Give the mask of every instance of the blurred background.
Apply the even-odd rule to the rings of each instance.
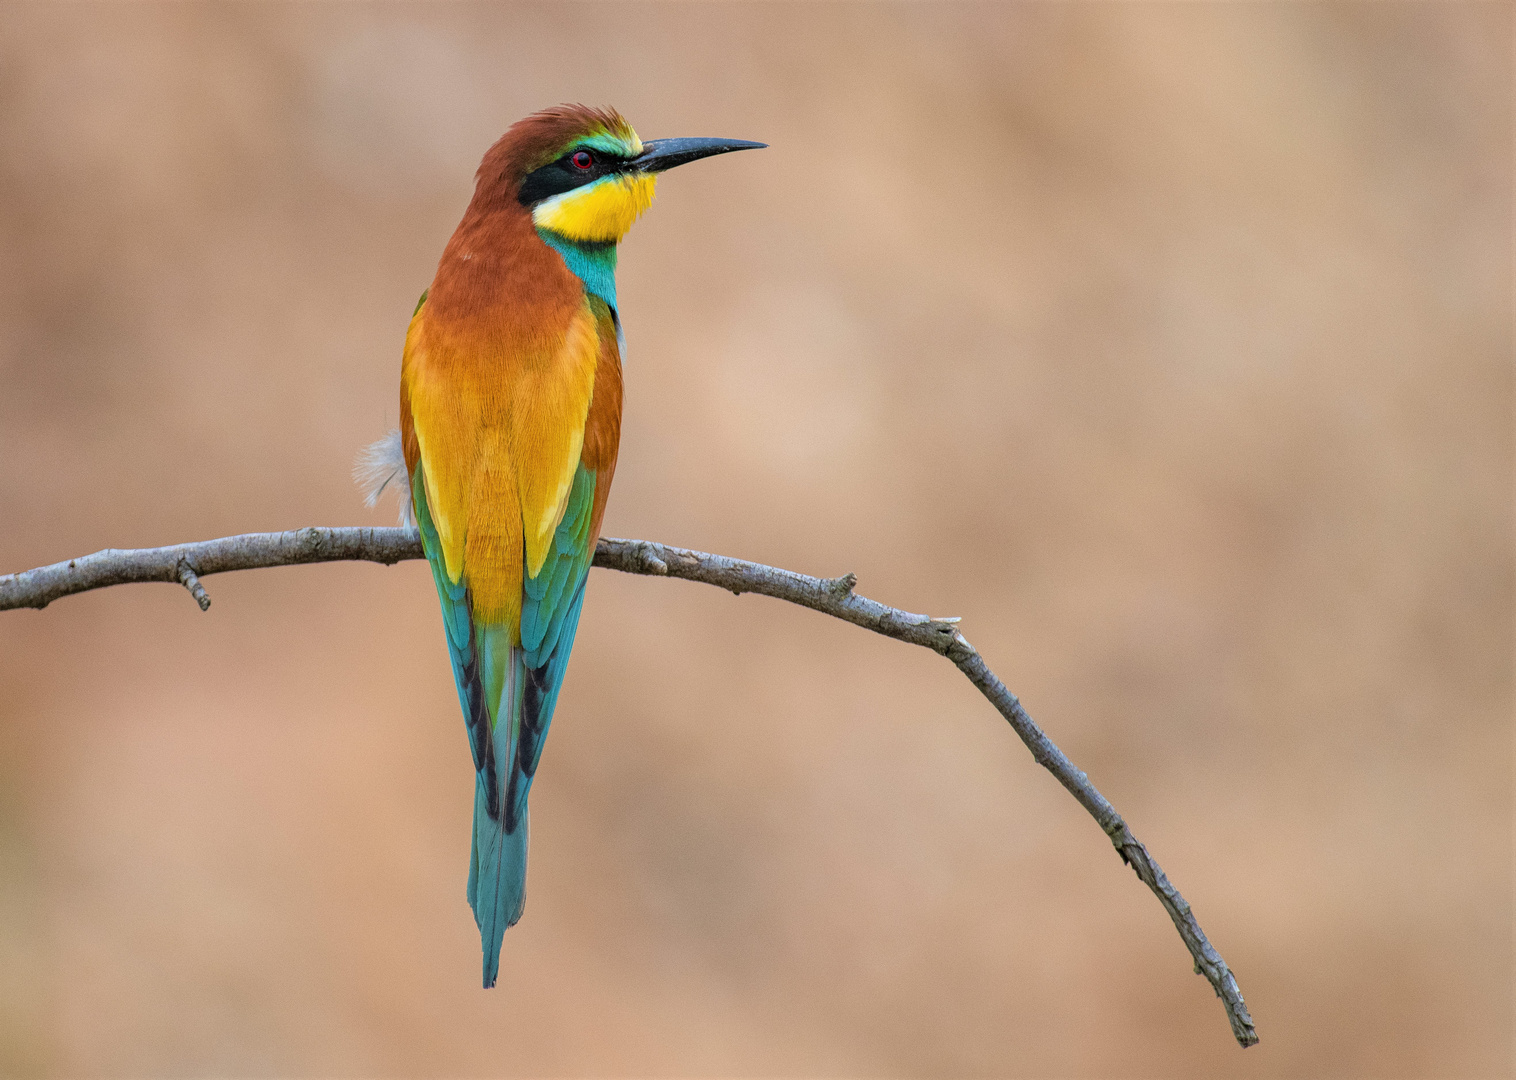
[[[597,570],[535,796],[528,912],[506,939],[500,988],[479,990],[479,940],[464,897],[473,778],[430,578],[423,564],[296,567],[211,578],[208,615],[179,587],[134,585],[0,616],[0,1073],[9,1076],[552,1076],[1481,1077],[1507,1074],[1512,1054],[1511,6],[1503,4],[1136,5],[15,5],[5,8],[0,53],[0,571],[91,552],[314,524],[391,523],[394,507],[365,511],[348,475],[355,450],[396,424],[399,353],[407,319],[468,199],[479,155],[512,120],[559,100],[617,105],[645,136],[730,135],[773,145],[672,173],[622,249],[621,296],[628,339],[625,439],[605,529],[829,575],[855,570],[866,596],[963,621],[966,635],[1149,844],[1237,973],[1264,1042],[1243,1053],[1166,917],[1091,821],[941,658],[775,601]]]

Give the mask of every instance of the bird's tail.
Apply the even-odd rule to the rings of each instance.
[[[507,815],[498,809],[495,818],[489,812],[486,773],[477,774],[473,827],[473,840],[468,887],[468,898],[479,928],[483,953],[483,987],[490,988],[496,984],[504,932],[520,919],[524,907],[529,827],[524,805],[512,831],[506,831]]]

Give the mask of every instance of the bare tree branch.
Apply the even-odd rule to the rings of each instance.
[[[1205,936],[1190,907],[1111,804],[1043,732],[950,619],[936,619],[891,608],[854,593],[855,575],[822,579],[756,563],[639,540],[601,538],[593,565],[635,574],[672,577],[714,585],[737,594],[751,592],[798,604],[905,642],[925,647],[951,660],[1007,720],[1041,766],[1049,770],[1099,824],[1124,860],[1160,900],[1194,959],[1196,971],[1207,978],[1224,1004],[1235,1038],[1245,1048],[1259,1040],[1232,971]],[[63,596],[116,584],[157,581],[184,584],[204,611],[211,602],[198,578],[226,571],[331,561],[362,560],[387,564],[423,557],[418,533],[400,528],[311,528],[279,533],[248,534],[161,548],[129,550],[110,550],[0,578],[0,610],[26,607],[41,608]]]
[[[387,564],[423,557],[419,533],[398,528],[308,528],[284,532],[247,534],[159,548],[121,550],[107,549],[86,556],[19,573],[0,576],[0,610],[26,607],[41,608],[63,596],[113,585],[143,582],[183,583],[206,610],[210,602],[197,578],[228,571],[333,561],[364,560]]]

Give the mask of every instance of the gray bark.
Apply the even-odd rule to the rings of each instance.
[[[928,648],[951,661],[1001,713],[1031,752],[1035,761],[1053,774],[1103,829],[1122,859],[1157,896],[1193,957],[1195,970],[1207,978],[1224,1005],[1235,1038],[1245,1048],[1259,1040],[1234,976],[1196,921],[1192,909],[1110,803],[1046,735],[958,629],[958,619],[933,618],[888,607],[854,593],[855,576],[822,579],[756,563],[640,540],[601,538],[593,565],[628,573],[679,578],[714,585],[737,594],[751,592],[798,604],[904,642]],[[282,533],[248,534],[160,548],[129,550],[112,549],[0,578],[0,610],[25,607],[40,608],[63,596],[111,585],[138,582],[176,582],[187,588],[204,611],[211,602],[199,578],[226,571],[331,561],[364,560],[387,564],[424,557],[418,532],[399,528],[308,528]]]

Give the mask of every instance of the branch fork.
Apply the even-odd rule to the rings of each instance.
[[[211,601],[206,591],[187,558],[181,558],[177,564],[176,569],[178,579],[191,594],[196,601],[202,611],[208,611]]]

